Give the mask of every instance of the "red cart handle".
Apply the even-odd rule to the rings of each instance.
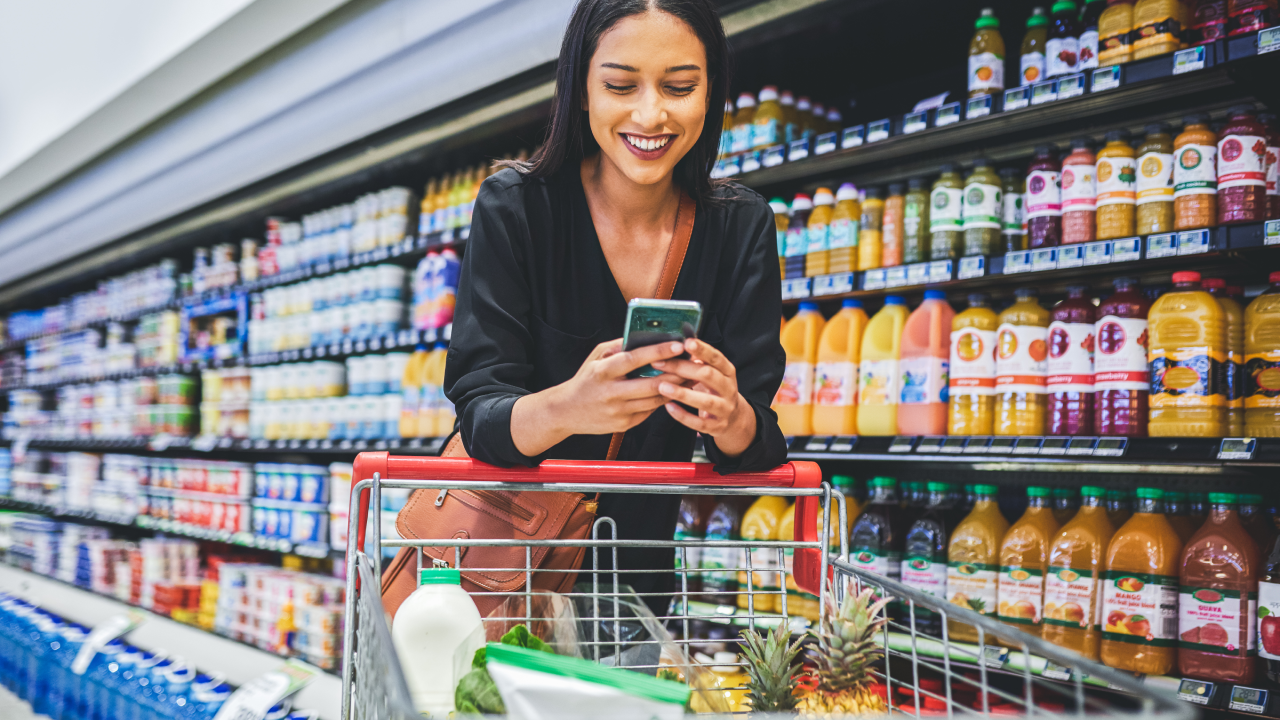
[[[409,456],[393,456],[386,452],[361,452],[354,461],[352,481],[371,480],[376,472],[382,480],[410,480],[475,481],[553,484],[557,483],[667,485],[742,487],[819,488],[823,477],[819,466],[813,462],[793,461],[766,472],[718,474],[709,463],[626,462],[548,460],[533,468],[524,467],[500,468],[474,459]],[[817,548],[797,548],[793,555],[793,578],[800,589],[818,596],[821,557]],[[796,541],[817,542],[818,496],[800,496],[796,498],[794,524]],[[357,548],[364,548],[370,494],[367,489],[360,493],[358,501]]]

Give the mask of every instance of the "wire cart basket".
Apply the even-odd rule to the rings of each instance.
[[[455,564],[467,572],[465,547],[513,545],[525,546],[525,588],[533,587],[532,546],[572,546],[585,548],[591,567],[603,569],[581,572],[572,592],[556,597],[569,603],[578,633],[577,651],[585,658],[653,675],[664,665],[698,666],[688,659],[691,623],[731,621],[747,628],[789,623],[793,632],[821,623],[846,594],[869,587],[892,600],[879,642],[885,656],[873,673],[890,712],[918,716],[1106,715],[1138,718],[1160,714],[1169,720],[1190,720],[1196,709],[1177,699],[1175,690],[1145,686],[1141,679],[1086,659],[988,617],[849,564],[848,519],[845,497],[823,481],[816,463],[792,462],[768,472],[720,476],[707,463],[544,461],[539,467],[502,469],[469,459],[390,456],[387,453],[361,453],[355,463],[348,534],[342,716],[346,720],[417,718],[392,641],[380,593],[382,547],[417,547],[420,568],[424,561],[422,548],[455,548]],[[382,489],[775,496],[795,499],[795,539],[790,541],[672,539],[672,542],[618,539],[611,518],[598,517],[587,540],[405,539],[379,536]],[[674,548],[677,566],[674,592],[656,598],[621,585],[615,563],[601,563],[621,548]],[[538,602],[539,591],[505,593],[518,602],[501,606],[509,611],[485,621],[549,626],[547,603]],[[638,622],[634,607],[660,607],[669,599],[669,611],[646,621],[670,630],[629,637],[621,627]],[[700,575],[737,575],[739,586],[734,591],[691,591]],[[817,596],[817,623],[794,617],[795,596],[788,589]],[[948,620],[971,624],[977,630],[978,643],[956,642],[948,638]],[[729,565],[708,570],[688,561],[702,551],[728,552]],[[715,687],[717,697],[736,688]],[[366,528],[374,527],[366,549]]]

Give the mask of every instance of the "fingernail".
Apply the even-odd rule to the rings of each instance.
[[[672,343],[670,349],[673,352],[681,352],[683,348],[680,343]]]
[[[686,346],[688,350],[692,351],[697,349],[697,341],[691,339],[686,341]]]
[[[659,391],[665,394],[670,393],[674,390],[674,386],[671,384],[666,382],[662,382],[659,386]]]
[[[656,361],[650,364],[656,368],[661,368],[665,366],[665,361]]]

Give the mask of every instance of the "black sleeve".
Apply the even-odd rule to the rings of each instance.
[[[739,391],[752,407],[757,419],[757,434],[747,449],[738,458],[727,458],[716,446],[712,438],[704,436],[704,450],[718,473],[765,471],[784,463],[787,456],[785,439],[778,425],[776,413],[770,407],[782,379],[785,365],[785,353],[779,341],[781,309],[781,283],[777,257],[776,230],[772,214],[763,198],[748,191],[741,191],[745,197],[730,202],[741,203],[743,212],[736,213],[738,222],[731,222],[728,231],[741,233],[747,239],[741,259],[724,317],[720,318],[724,338],[721,350],[735,367]]]

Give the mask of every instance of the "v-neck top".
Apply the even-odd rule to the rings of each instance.
[[[534,466],[546,458],[600,460],[606,457],[611,435],[573,435],[536,457],[525,456],[513,445],[510,428],[511,409],[518,398],[570,380],[596,345],[622,337],[627,307],[600,246],[576,164],[549,178],[534,179],[507,168],[485,180],[476,200],[468,245],[463,261],[444,381],[445,394],[455,405],[464,444],[471,457],[500,466]],[[711,201],[698,201],[691,240],[672,298],[699,301],[704,312],[699,338],[719,349],[736,368],[739,391],[752,406],[757,418],[757,436],[738,458],[726,458],[711,438],[704,438],[704,450],[719,472],[767,470],[786,461],[786,443],[770,405],[783,376],[786,356],[779,342],[781,294],[773,213],[762,196],[735,184],[718,187]],[[696,432],[678,423],[661,406],[624,437],[618,460],[690,461]]]

